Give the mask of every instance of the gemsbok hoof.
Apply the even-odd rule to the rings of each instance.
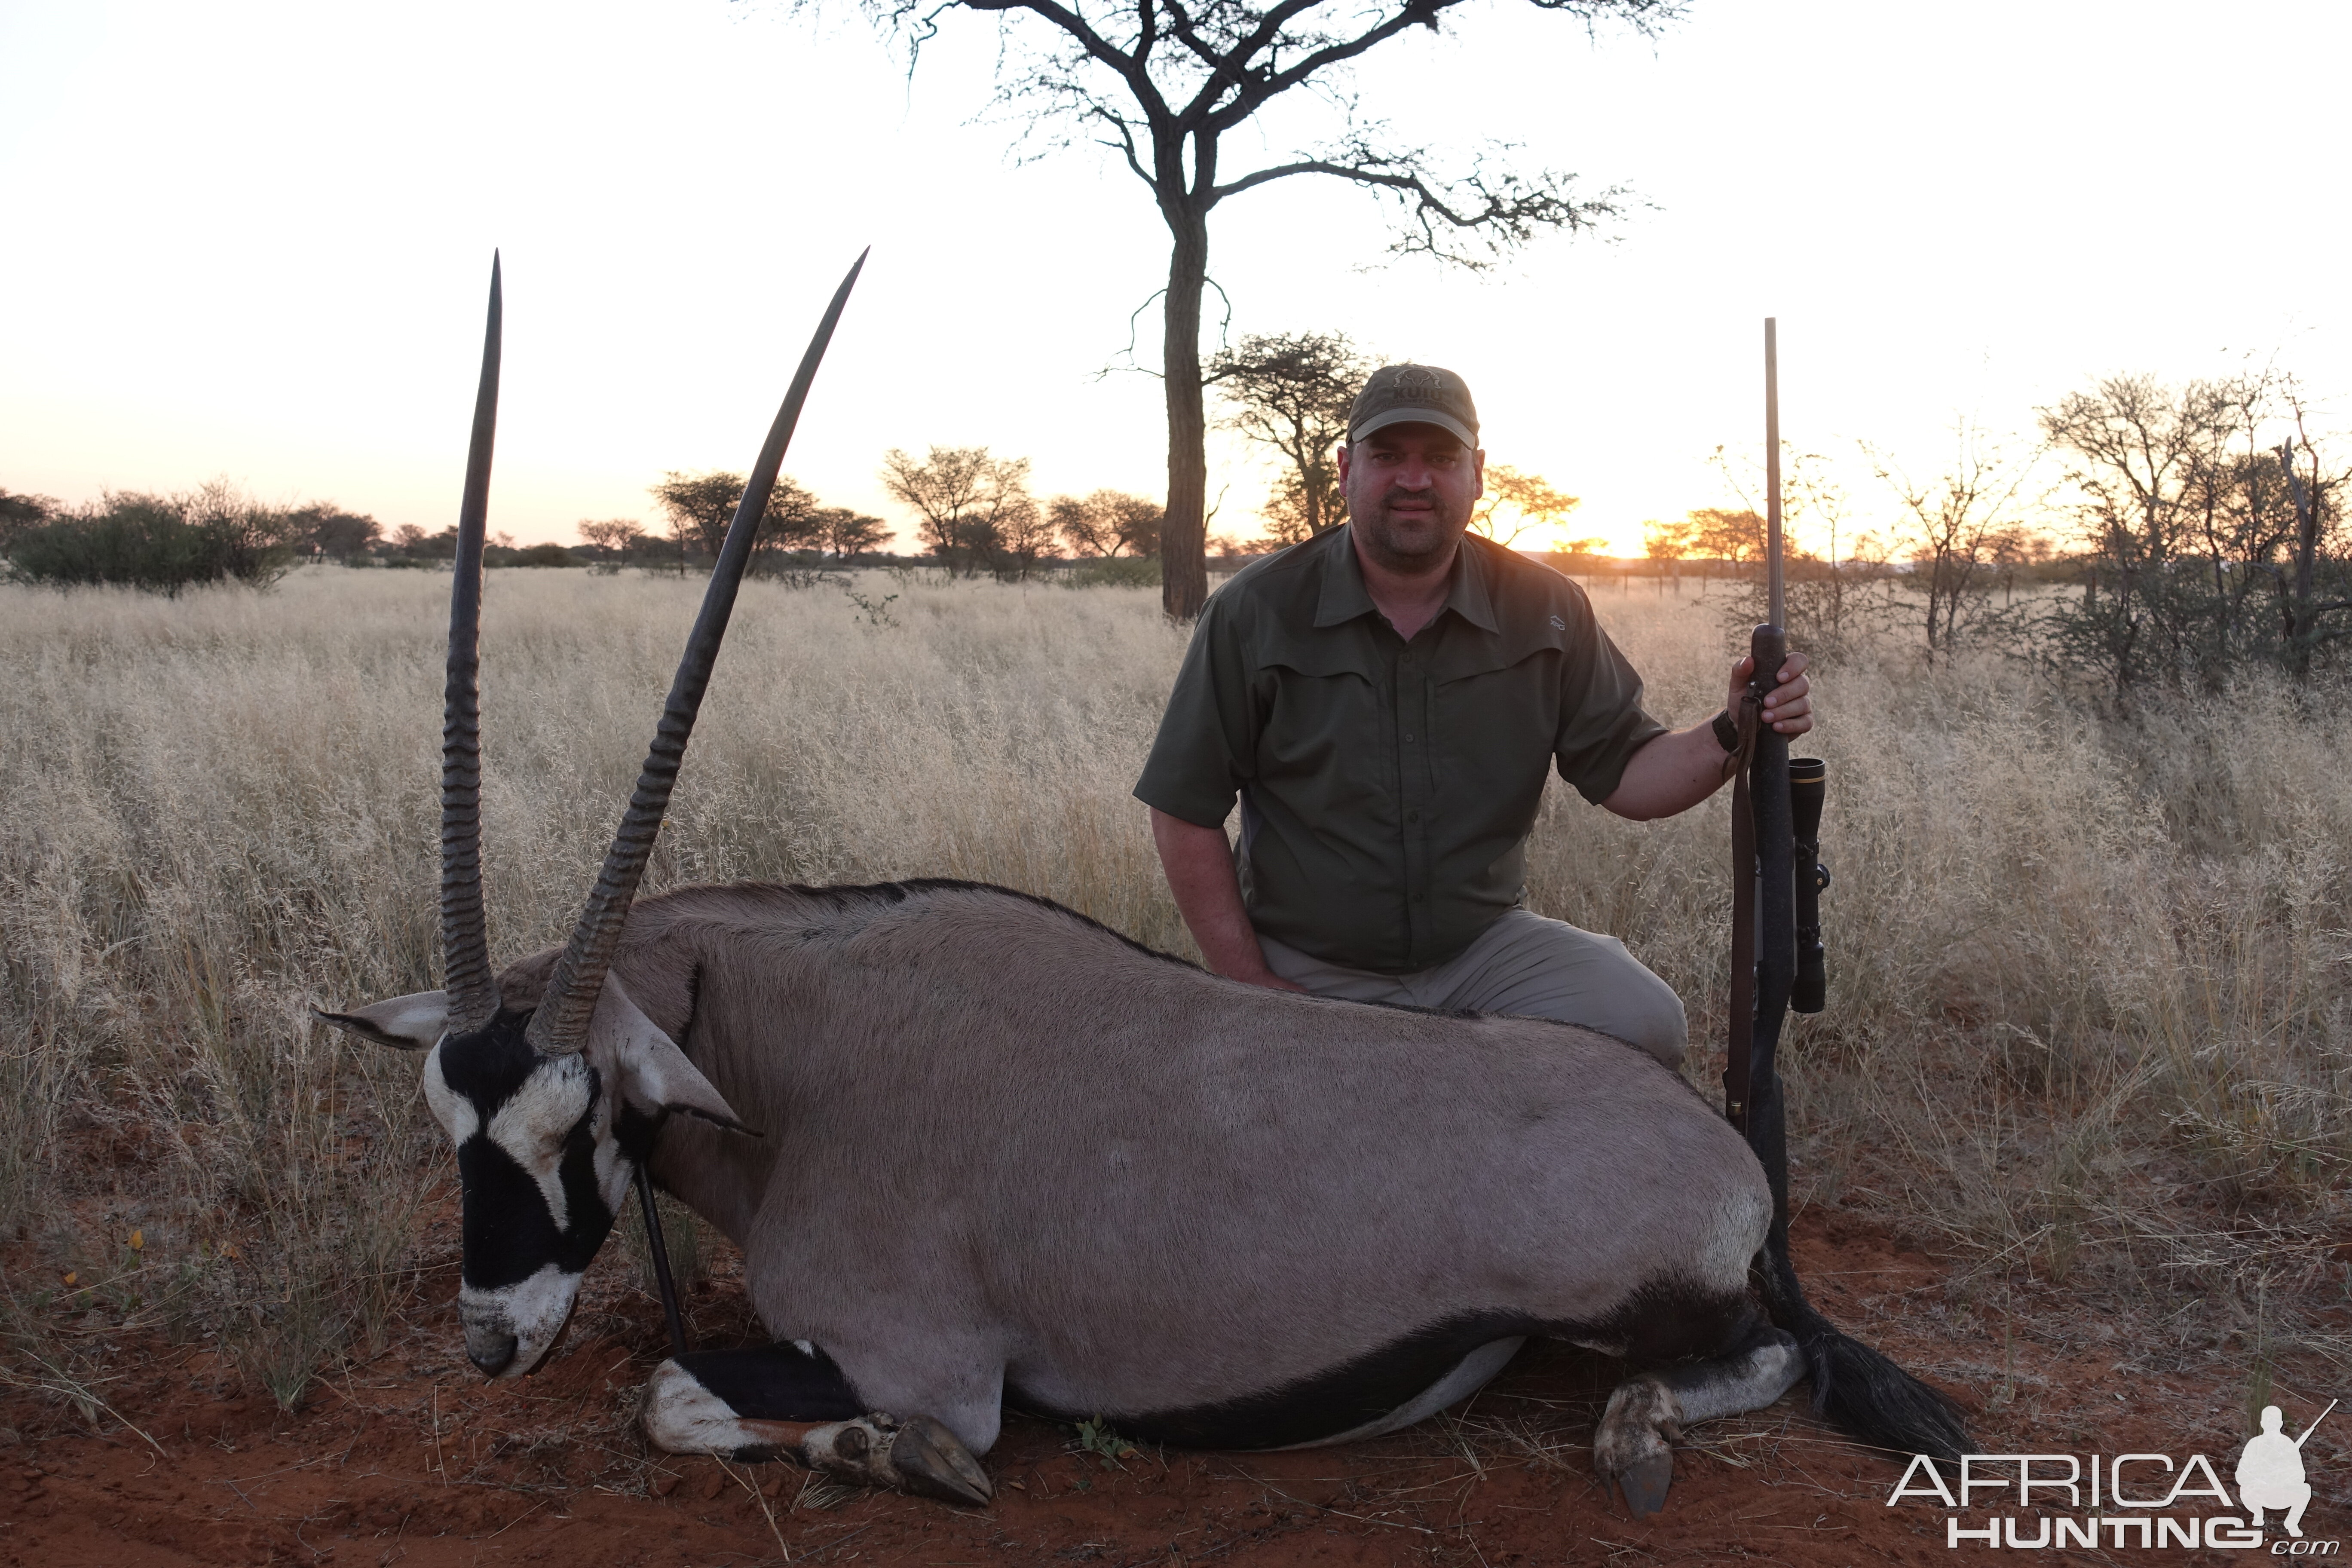
[[[901,1424],[890,1449],[890,1462],[906,1490],[947,1500],[984,1506],[992,1500],[992,1486],[982,1466],[964,1445],[942,1425],[929,1417],[916,1416]]]
[[[1636,1376],[1615,1389],[1594,1436],[1595,1468],[1622,1492],[1631,1512],[1639,1519],[1661,1512],[1673,1479],[1672,1439],[1680,1436],[1681,1412],[1672,1391],[1653,1376]]]
[[[1616,1475],[1615,1479],[1631,1512],[1637,1518],[1648,1518],[1662,1511],[1673,1479],[1673,1459],[1669,1451],[1641,1461]]]
[[[891,1489],[956,1503],[984,1505],[992,1500],[992,1487],[978,1461],[954,1435],[932,1417],[916,1416],[901,1421],[883,1412],[809,1429],[800,1444],[800,1458],[813,1470],[854,1484]]]

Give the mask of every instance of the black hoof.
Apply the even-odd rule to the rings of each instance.
[[[1673,1462],[1671,1454],[1661,1454],[1638,1462],[1619,1473],[1616,1479],[1630,1510],[1636,1518],[1648,1518],[1662,1511],[1673,1479]]]
[[[984,1507],[992,1498],[992,1488],[983,1469],[963,1444],[940,1424],[926,1416],[915,1416],[901,1422],[889,1451],[889,1462],[908,1491],[950,1501]]]

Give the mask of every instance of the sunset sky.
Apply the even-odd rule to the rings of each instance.
[[[1140,184],[1089,145],[1019,163],[1013,128],[986,114],[996,24],[955,15],[916,72],[845,4],[805,16],[744,0],[322,5],[288,1],[1,0],[0,487],[83,501],[108,488],[178,489],[223,475],[271,500],[331,499],[392,524],[454,521],[490,250],[506,258],[508,357],[490,523],[521,540],[568,539],[581,518],[653,517],[646,487],[667,469],[747,466],[827,290],[862,246],[875,248],[786,468],[824,498],[906,521],[874,477],[886,447],[978,444],[1032,459],[1037,493],[1164,487],[1164,426],[1155,381],[1112,366],[1166,270],[1167,237]],[[1454,367],[1478,396],[1489,454],[1584,499],[1568,531],[1638,552],[1642,521],[1729,500],[1708,455],[1761,444],[1760,319],[1780,319],[1784,434],[1838,467],[1865,521],[1892,521],[1858,441],[1932,471],[1963,414],[2030,446],[2033,406],[2116,370],[2183,378],[2271,363],[2294,370],[2340,429],[2352,384],[2340,70],[2352,54],[2352,7],[2338,4],[1985,3],[1967,6],[1697,0],[1654,41],[1496,0],[1376,53],[1357,79],[1365,108],[1415,141],[1467,148],[1492,137],[1647,203],[1601,237],[1554,238],[1485,278],[1386,258],[1382,208],[1333,182],[1286,181],[1234,199],[1213,216],[1212,265],[1240,332],[1338,329],[1383,353]],[[1259,456],[1221,436],[1212,447],[1213,531],[1250,535],[1270,474]],[[1331,121],[1304,111],[1229,146],[1230,166],[1286,153]],[[1157,314],[1144,310],[1139,358],[1153,364]]]

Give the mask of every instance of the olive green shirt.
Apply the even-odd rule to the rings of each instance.
[[[1615,792],[1630,755],[1664,729],[1641,709],[1642,680],[1598,625],[1584,592],[1566,577],[1475,535],[1463,539],[1443,609],[1406,643],[1371,602],[1345,526],[1249,565],[1206,602],[1135,795],[1160,811],[1201,826],[1222,826],[1238,795],[1244,806],[1240,873],[1245,905],[1257,931],[1324,961],[1391,974],[1417,972],[1454,959],[1523,896],[1525,845],[1550,765],[1595,804]]]

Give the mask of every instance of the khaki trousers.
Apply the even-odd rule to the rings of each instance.
[[[1318,995],[1438,1009],[1543,1017],[1597,1029],[1647,1050],[1670,1068],[1680,1068],[1687,1039],[1685,1011],[1675,992],[1613,937],[1594,933],[1517,908],[1504,913],[1457,958],[1427,970],[1402,975],[1382,974],[1326,963],[1262,934],[1258,940],[1267,965],[1275,973]]]

